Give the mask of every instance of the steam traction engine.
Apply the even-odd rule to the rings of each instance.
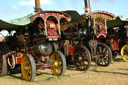
[[[114,58],[118,55],[120,54],[120,50],[121,52],[121,57],[126,61],[128,61],[127,52],[128,54],[127,49],[128,49],[127,45],[128,47],[127,43],[127,39],[128,33],[127,35],[128,30],[128,26],[127,25],[128,21],[126,20],[122,20],[122,19],[118,17],[117,16],[115,20],[108,21],[109,29],[108,30],[109,32],[108,37],[109,35],[107,42],[110,43],[110,47],[111,46]]]
[[[104,42],[107,36],[106,37],[107,32],[106,25],[106,20],[108,19],[104,19],[104,23],[103,24],[103,20],[97,19],[98,18],[96,13],[91,13],[90,7],[89,0],[84,0],[85,2],[85,15],[82,16],[82,19],[80,19],[74,22],[69,23],[71,24],[66,24],[63,26],[62,26],[64,30],[62,32],[64,36],[65,34],[64,41],[60,46],[64,46],[61,48],[60,48],[65,55],[68,61],[66,62],[73,62],[77,69],[80,70],[87,70],[89,68],[91,60],[95,60],[96,64],[100,66],[106,66],[110,65],[112,58],[112,54],[111,50]],[[74,18],[76,18],[75,16]]]
[[[39,0],[36,0],[36,14],[30,17],[31,23],[28,25],[16,28],[16,33],[12,36],[10,36],[6,37],[6,41],[1,43],[1,50],[2,48],[4,49],[0,51],[2,52],[0,59],[0,74],[1,76],[6,75],[8,74],[9,70],[15,69],[16,64],[17,65],[21,65],[21,69],[22,73],[24,79],[28,81],[33,81],[36,75],[36,70],[40,69],[38,68],[43,68],[50,67],[53,74],[59,76],[59,75],[63,75],[66,69],[66,63],[65,58],[61,51],[59,51],[58,46],[58,42],[61,38],[61,35],[60,26],[62,23],[70,21],[70,16],[65,13],[61,12],[53,11],[42,11],[40,8]]]
[[[83,32],[82,34],[83,34],[87,37],[85,37],[83,42],[85,46],[86,46],[90,49],[91,55],[92,60],[95,60],[96,64],[100,66],[106,66],[110,65],[112,58],[112,53],[109,47],[104,43],[103,43],[105,39],[107,36],[106,37],[107,32],[107,28],[106,24],[107,18],[103,19],[98,19],[100,20],[96,19],[99,17],[95,17],[98,15],[95,13],[91,13],[90,3],[89,0],[84,0],[85,2],[85,14],[86,22],[86,26],[85,26],[87,30],[87,34],[86,36]],[[107,16],[102,16],[105,17]],[[102,21],[103,20],[105,21]]]

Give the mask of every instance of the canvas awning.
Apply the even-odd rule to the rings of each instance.
[[[17,28],[24,27],[31,23],[30,19],[28,18],[34,14],[28,14],[27,16],[20,18],[15,19],[8,21],[6,21],[0,20],[0,32],[2,30],[6,30],[11,31],[12,30],[16,30]]]
[[[64,12],[71,16],[71,22],[82,20],[83,18],[77,11],[73,10],[69,10],[67,11],[62,11]]]
[[[21,18],[14,19],[7,22],[9,23],[17,25],[19,25],[23,26],[31,23],[30,18],[33,14],[31,13],[32,14],[28,14],[28,15]]]
[[[10,31],[15,29],[21,26],[18,25],[9,23],[2,20],[0,20],[0,32],[2,30],[6,30]]]
[[[110,28],[122,26],[128,24],[128,21],[127,20],[123,20],[119,17],[118,17],[114,20],[107,21],[107,27]]]

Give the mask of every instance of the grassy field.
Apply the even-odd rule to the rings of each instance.
[[[23,80],[23,78],[22,78],[20,73],[18,74],[13,74],[9,76],[0,77],[0,85],[128,85],[128,62],[124,62],[121,57],[118,57],[110,66],[106,67],[97,67],[95,71],[95,67],[94,64],[90,66],[92,67],[86,72],[77,71],[73,68],[71,68],[67,70],[66,71],[65,75],[63,76],[58,77],[53,75],[52,74],[49,69],[44,70],[40,71],[37,72],[37,74],[36,78],[34,82],[28,82]]]

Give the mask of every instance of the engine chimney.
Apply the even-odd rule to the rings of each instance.
[[[85,10],[86,21],[86,25],[87,31],[89,34],[93,33],[93,30],[91,20],[91,15],[88,14],[91,13],[90,0],[84,0],[85,6],[84,10]]]
[[[84,0],[85,6],[84,11],[85,9],[85,14],[86,14],[91,12],[90,1],[91,0]]]
[[[40,5],[40,0],[35,0],[35,12],[39,12],[43,10],[41,8]]]

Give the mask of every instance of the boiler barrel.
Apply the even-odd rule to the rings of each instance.
[[[46,42],[38,45],[34,45],[32,48],[34,52],[35,55],[38,56],[48,56],[52,53],[53,49],[53,45],[52,44],[47,42],[46,44]]]

